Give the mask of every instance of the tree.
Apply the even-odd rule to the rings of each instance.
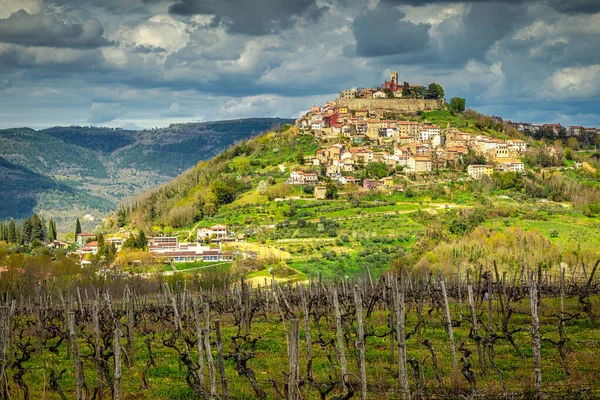
[[[326,186],[326,190],[325,197],[330,200],[337,198],[337,187],[332,181],[328,182]]]
[[[48,224],[48,239],[49,241],[53,241],[57,239],[57,233],[55,221],[53,219],[49,219]]]
[[[466,101],[464,98],[454,97],[450,100],[449,106],[450,110],[455,112],[462,113],[465,111],[466,105]]]
[[[304,154],[301,152],[299,152],[296,156],[296,160],[300,166],[305,164]]]
[[[430,99],[439,99],[444,97],[444,91],[441,85],[435,83],[431,83],[428,87],[425,92],[425,98]]]
[[[217,201],[217,205],[221,205],[230,203],[234,201],[236,196],[236,190],[235,186],[229,183],[222,180],[215,180],[211,185],[211,189],[216,197]]]
[[[148,243],[148,241],[144,232],[145,231],[140,231],[138,237],[136,241],[137,247],[137,248],[141,249],[145,249],[147,247]]]
[[[44,231],[42,222],[40,218],[37,214],[34,214],[31,219],[31,232],[30,241],[33,242],[34,240],[38,240],[42,242],[45,240]]]
[[[82,232],[80,222],[78,218],[76,219],[75,236],[76,236]]]
[[[367,176],[371,178],[375,178],[379,179],[388,176],[387,166],[385,163],[377,162],[372,162],[368,164],[367,163],[366,170]]]
[[[118,227],[122,227],[126,225],[127,221],[127,213],[124,207],[121,207],[117,212],[117,223]]]
[[[564,152],[564,156],[566,160],[572,160],[573,158],[572,150],[569,146],[568,148],[566,148]]]
[[[23,239],[25,243],[27,243],[31,242],[31,238],[32,228],[31,221],[30,217],[26,217],[23,223],[22,232]]]
[[[410,91],[410,87],[409,83],[405,81],[404,83],[403,81],[402,93],[403,97],[409,96],[411,94]]]
[[[572,149],[576,151],[579,147],[579,142],[577,138],[575,137],[569,137],[567,140],[567,146]]]
[[[15,220],[11,220],[9,224],[8,233],[8,242],[11,243],[15,243],[17,238],[16,229],[16,225],[14,221]]]

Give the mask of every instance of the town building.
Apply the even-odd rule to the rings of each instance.
[[[314,190],[314,195],[315,199],[324,199],[326,198],[326,194],[327,188],[324,186],[316,186]]]
[[[473,164],[468,166],[467,171],[468,171],[468,175],[474,179],[478,179],[482,177],[483,176],[490,176],[492,175],[494,170],[493,166],[489,165],[477,165]]]
[[[431,172],[433,168],[433,164],[431,158],[427,156],[412,156],[414,157],[409,157],[407,163],[407,167],[410,172],[418,173],[422,173]]]

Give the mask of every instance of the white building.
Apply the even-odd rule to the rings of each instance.
[[[473,164],[468,166],[468,174],[474,179],[478,179],[482,177],[483,176],[491,176],[493,172],[493,167],[490,165],[477,165]]]
[[[441,131],[439,126],[435,125],[426,125],[421,128],[420,137],[421,135],[421,141],[423,142],[427,142],[435,136],[439,136],[441,135]]]
[[[413,157],[409,157],[407,161],[407,167],[410,172],[418,173],[431,172],[433,168],[433,164],[431,158],[427,156],[415,156]]]
[[[197,230],[197,240],[200,241],[205,239],[203,238],[224,238],[228,237],[229,232],[228,231],[228,225],[222,225],[218,224],[207,228],[202,228]]]
[[[510,147],[512,151],[514,151],[518,153],[522,153],[526,151],[527,149],[527,144],[523,140],[517,139],[509,139],[507,142]]]
[[[497,165],[497,169],[502,172],[512,172],[523,173],[524,171],[524,166],[523,162],[517,160],[514,160],[510,161],[506,161],[501,163]]]

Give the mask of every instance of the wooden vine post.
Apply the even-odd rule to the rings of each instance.
[[[444,308],[446,323],[446,328],[449,338],[451,355],[454,373],[453,379],[454,379],[455,386],[457,385],[459,373],[459,369],[456,354],[456,348],[455,341],[453,333],[452,323],[449,304],[444,278],[440,276],[440,284],[443,298],[444,302]]]
[[[76,400],[85,400],[84,386],[85,388],[83,366],[81,361],[81,357],[79,345],[75,328],[75,315],[74,311],[70,311],[68,317],[68,324],[69,334],[72,345],[73,350],[74,368],[74,377],[76,389]]]
[[[337,289],[337,288],[334,284],[332,295],[336,321],[337,343],[338,357],[340,361],[342,377],[342,383],[344,394],[348,394],[347,381],[347,364],[345,354],[344,336],[343,335],[341,314]]]
[[[356,310],[357,324],[357,337],[356,342],[359,352],[360,387],[360,396],[361,400],[365,400],[367,397],[366,363],[365,356],[365,338],[363,322],[363,313],[362,300],[358,286],[354,286],[354,297]]]
[[[221,320],[215,320],[215,330],[217,341],[217,346],[219,366],[219,371],[221,379],[222,395],[223,399],[228,399],[228,392],[227,381],[225,373],[224,357],[223,352],[223,345],[221,333]]]
[[[541,398],[542,387],[541,364],[541,341],[539,329],[538,304],[538,289],[533,272],[530,275],[530,297],[531,319],[532,348],[533,360],[534,384],[535,393],[537,398]]]
[[[288,347],[289,361],[288,381],[287,388],[287,400],[300,400],[302,397],[299,387],[299,323],[298,319],[292,319],[290,322],[290,331]]]
[[[396,327],[396,334],[398,345],[398,375],[400,388],[403,399],[410,399],[410,389],[408,381],[407,366],[407,362],[405,324],[405,290],[403,278],[400,276],[400,284],[396,279],[395,284],[395,293]]]

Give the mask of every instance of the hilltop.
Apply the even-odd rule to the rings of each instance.
[[[506,237],[538,242],[550,255],[566,251],[584,258],[596,252],[599,241],[597,217],[600,213],[600,177],[597,172],[599,157],[592,151],[577,152],[559,143],[548,144],[531,139],[510,126],[472,111],[435,110],[406,114],[390,114],[385,110],[367,110],[364,115],[344,110],[334,101],[313,109],[290,125],[237,144],[214,158],[201,162],[171,182],[130,201],[131,207],[119,210],[119,217],[101,227],[100,232],[113,233],[119,230],[125,237],[131,229],[144,231],[147,235],[170,237],[179,242],[208,242],[222,251],[243,254],[244,260],[258,258],[261,262],[236,264],[250,278],[261,280],[272,272],[290,279],[302,279],[319,274],[328,277],[362,274],[368,267],[375,277],[394,266],[450,269],[449,253],[468,248],[482,235],[500,239]],[[517,254],[510,239],[502,250]],[[176,260],[161,250],[159,259]],[[203,259],[201,255],[186,255],[190,260]],[[191,245],[183,244],[181,248],[189,250]]]
[[[274,117],[200,123],[174,124],[166,128],[136,131],[107,128],[85,127],[55,127],[37,131],[27,128],[0,130],[0,179],[3,183],[0,192],[0,220],[15,218],[19,219],[36,212],[57,219],[61,231],[71,230],[75,217],[89,214],[85,223],[88,228],[95,226],[100,218],[115,208],[119,201],[127,197],[170,180],[194,165],[200,160],[209,159],[235,143],[291,121]]]

